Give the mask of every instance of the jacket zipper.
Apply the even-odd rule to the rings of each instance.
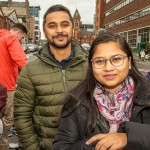
[[[66,76],[66,71],[64,69],[60,71],[62,71],[62,74],[63,82],[65,93],[66,98],[67,97],[68,87],[67,89]]]

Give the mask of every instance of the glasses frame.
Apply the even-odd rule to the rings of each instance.
[[[105,61],[105,62],[104,66],[99,68],[98,66],[98,68],[93,65],[94,64],[94,60],[97,58],[91,59],[92,65],[95,67],[93,68],[100,69],[101,69],[105,67],[107,63],[108,60],[114,67],[119,67],[123,65],[124,63],[124,59],[128,57],[127,55],[125,56],[121,54],[116,54],[118,55],[115,55],[108,59],[104,59]],[[117,66],[114,65],[111,60],[113,57],[120,55],[119,56],[121,55],[123,57],[123,61],[121,65]],[[104,58],[102,57],[97,57],[100,58]]]

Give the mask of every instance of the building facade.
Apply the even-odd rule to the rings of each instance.
[[[39,18],[40,14],[40,10],[41,10],[40,6],[30,6],[29,9],[30,23],[30,32],[31,42],[34,43],[38,44],[39,43],[41,38],[40,25],[40,16]]]
[[[17,15],[18,21],[19,22],[20,22],[26,25],[27,29],[29,29],[29,2],[30,1],[26,0],[23,2],[16,2],[12,0],[5,1],[1,0],[3,1],[0,1],[0,5],[3,11],[4,12],[8,12],[14,10],[15,10]]]
[[[80,44],[87,43],[91,45],[91,44],[95,38],[94,29],[92,24],[82,24],[81,17],[78,11],[78,10],[77,8],[73,16],[74,24],[73,38]]]
[[[10,29],[13,24],[18,22],[18,20],[17,15],[15,10],[3,12],[2,8],[0,6],[0,29],[6,29],[10,30]]]
[[[96,9],[95,28],[95,33],[97,32],[98,28],[104,28],[108,31],[115,32],[120,34],[125,37],[125,38],[131,47],[137,47],[139,42],[144,42],[148,44],[149,41],[150,43],[150,1],[148,0],[100,0],[96,0]]]

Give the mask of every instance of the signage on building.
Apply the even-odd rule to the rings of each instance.
[[[137,42],[140,43],[141,43],[141,36],[138,36],[137,38]]]

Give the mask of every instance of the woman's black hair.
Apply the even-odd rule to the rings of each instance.
[[[89,52],[88,63],[88,68],[86,78],[72,91],[71,91],[63,108],[63,111],[68,110],[73,111],[77,106],[83,102],[83,100],[87,102],[83,104],[86,104],[87,110],[87,117],[88,115],[87,122],[87,126],[89,131],[93,130],[95,126],[99,115],[99,111],[98,111],[96,102],[93,97],[93,94],[97,81],[93,75],[92,64],[91,60],[93,56],[98,45],[102,43],[113,42],[117,42],[120,47],[121,50],[123,50],[131,61],[131,68],[128,75],[131,76],[134,81],[135,88],[134,95],[137,95],[144,79],[145,81],[146,79],[139,71],[135,63],[134,57],[133,56],[132,51],[125,39],[121,36],[117,34],[108,32],[106,32],[99,36],[94,40],[92,44]]]

